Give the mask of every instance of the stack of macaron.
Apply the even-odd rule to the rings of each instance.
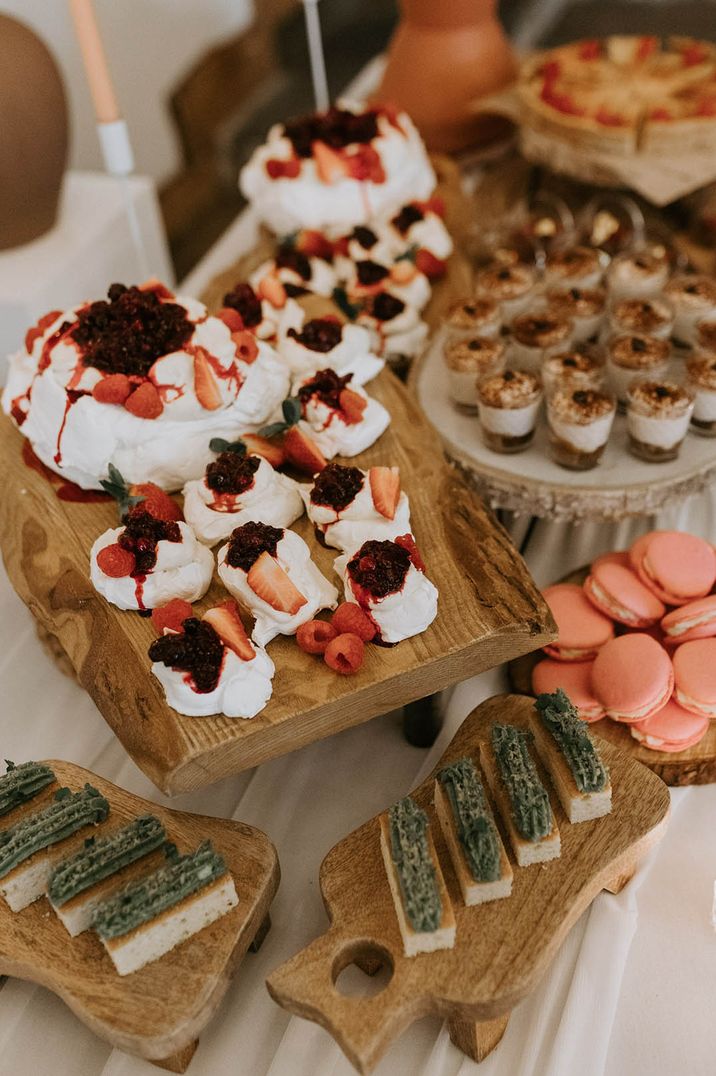
[[[593,562],[583,585],[563,583],[548,587],[543,593],[557,623],[559,639],[544,649],[548,656],[534,667],[531,681],[535,695],[563,688],[574,702],[584,720],[592,723],[606,717],[627,725],[632,736],[643,745],[657,752],[679,752],[700,742],[716,712],[716,550],[708,541],[682,531],[653,531],[639,538],[628,551],[604,554]]]

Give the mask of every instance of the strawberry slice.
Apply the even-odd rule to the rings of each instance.
[[[317,139],[312,145],[312,151],[319,179],[324,183],[329,184],[336,183],[349,176],[349,168],[343,157],[325,143]]]
[[[394,519],[400,496],[400,479],[398,467],[375,466],[370,468],[369,475],[370,488],[374,506],[379,513],[389,520]]]
[[[247,583],[256,595],[276,610],[293,616],[306,604],[307,599],[295,586],[285,571],[269,553],[264,550],[253,565],[247,574]]]
[[[228,307],[223,307],[218,311],[216,316],[226,324],[232,334],[240,332],[245,328],[243,319],[240,313],[235,309]]]
[[[228,600],[218,606],[210,609],[203,614],[201,619],[207,621],[214,629],[224,644],[236,653],[239,658],[246,661],[250,661],[256,656],[256,652],[248,637],[238,612],[236,601]]]
[[[296,244],[298,250],[306,255],[320,258],[328,261],[332,261],[334,250],[333,243],[319,231],[306,229],[300,232]]]
[[[292,157],[284,160],[278,159],[268,159],[265,166],[267,173],[271,179],[277,179],[286,178],[290,179],[295,178],[300,174],[301,166],[301,160],[297,157]]]
[[[267,460],[273,468],[278,468],[284,463],[286,458],[284,450],[281,445],[259,435],[247,433],[242,435],[242,439],[244,442],[248,453],[260,456]]]
[[[215,410],[222,406],[223,401],[206,352],[202,347],[196,347],[194,355],[194,386],[197,398],[202,407],[207,410]]]
[[[253,334],[246,330],[241,331],[232,332],[232,340],[235,345],[237,357],[247,364],[252,364],[258,356],[259,350],[257,341]]]
[[[412,535],[409,533],[395,538],[395,543],[408,551],[412,563],[417,570],[425,573],[425,564],[419,551]]]
[[[276,308],[282,308],[286,302],[286,293],[283,284],[275,273],[268,273],[260,282],[256,290],[257,296],[262,299],[266,299],[270,304]]]
[[[297,426],[292,426],[285,432],[283,445],[287,461],[300,470],[312,476],[325,468],[327,462],[320,450],[313,440]]]
[[[128,489],[128,493],[131,498],[138,498],[142,508],[156,519],[168,522],[183,521],[184,517],[181,509],[168,493],[152,482],[131,484]]]
[[[418,271],[424,274],[430,279],[434,279],[443,276],[446,271],[446,261],[438,258],[426,248],[422,248],[417,251],[415,258],[415,265]]]
[[[344,421],[348,425],[356,424],[362,420],[364,412],[367,406],[367,400],[357,392],[349,388],[343,388],[339,395],[339,405],[342,412]]]
[[[415,264],[406,257],[394,263],[391,268],[390,275],[391,280],[399,285],[408,283],[416,277],[418,270]]]

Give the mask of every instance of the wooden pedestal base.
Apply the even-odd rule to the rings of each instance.
[[[481,1022],[475,1022],[459,1020],[448,1020],[447,1026],[450,1037],[454,1045],[469,1057],[476,1062],[481,1062],[494,1050],[501,1040],[507,1027],[510,1013],[501,1017]]]

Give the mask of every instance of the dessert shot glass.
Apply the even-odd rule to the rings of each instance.
[[[528,308],[534,298],[537,281],[535,270],[521,263],[510,264],[496,263],[479,271],[476,280],[477,297],[491,299],[500,305],[504,321],[509,322]]]
[[[478,336],[483,337],[495,338],[499,335],[502,324],[502,313],[499,303],[491,299],[483,297],[462,299],[451,306],[443,320],[444,344],[446,349],[455,342]]]
[[[547,399],[548,441],[551,456],[556,463],[571,470],[590,470],[598,464],[603,454],[609,438],[616,410],[616,401],[613,394],[594,389],[560,389]]]
[[[447,372],[450,397],[454,404],[462,410],[474,413],[477,409],[477,383],[488,376],[500,373],[505,369],[506,353],[505,344],[500,340],[477,336],[470,339],[459,340],[449,345],[444,352],[444,356]]]
[[[602,281],[605,270],[611,260],[605,252],[586,246],[575,246],[551,252],[546,259],[545,268],[545,280],[547,287],[564,289],[574,287],[586,289],[597,287]]]
[[[716,279],[703,274],[676,274],[667,284],[664,289],[664,294],[673,307],[675,314],[673,334],[680,342],[693,345],[697,342],[697,326],[704,319],[716,315]]]
[[[606,363],[607,379],[620,404],[625,406],[629,388],[633,381],[647,377],[658,380],[666,376],[671,352],[669,341],[645,335],[622,334],[612,337],[608,342],[606,350],[607,359]]]
[[[669,275],[669,266],[668,259],[659,257],[645,250],[619,254],[612,260],[607,273],[607,282],[611,299],[616,302],[631,299],[645,299],[655,297],[663,290]]]
[[[549,395],[558,390],[599,389],[604,385],[606,373],[606,362],[604,353],[596,346],[582,346],[547,357],[542,364],[541,373],[545,394]]]
[[[676,314],[671,304],[661,297],[639,299],[626,299],[617,301],[611,308],[609,318],[609,331],[614,334],[625,333],[650,336],[660,339],[668,340],[672,334]]]
[[[572,339],[575,344],[582,343],[597,334],[606,312],[606,290],[600,287],[588,288],[573,287],[565,289],[549,289],[546,296],[549,311],[571,320],[573,325]]]
[[[698,321],[695,327],[693,345],[697,353],[712,355],[716,357],[716,312]]]
[[[690,389],[671,380],[647,380],[635,381],[629,388],[627,406],[627,425],[630,451],[636,456],[648,462],[663,462],[676,459],[688,430],[694,408],[694,398]]]
[[[694,407],[691,419],[691,430],[703,436],[716,437],[716,355],[697,354],[689,358],[686,363],[686,386],[694,395]]]
[[[526,449],[533,439],[543,394],[539,378],[532,373],[507,368],[503,373],[485,379],[477,385],[478,411],[483,439],[488,448],[501,453],[514,453]]]
[[[538,374],[545,359],[552,355],[569,349],[572,343],[573,325],[570,319],[551,311],[545,307],[522,314],[513,320],[511,327],[510,348],[510,363],[522,370]]]

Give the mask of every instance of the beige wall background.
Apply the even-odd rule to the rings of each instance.
[[[95,6],[121,107],[129,124],[138,170],[162,182],[180,166],[180,156],[166,102],[171,90],[204,51],[224,38],[241,31],[252,19],[254,0],[95,0]],[[66,0],[0,0],[0,11],[14,16],[32,27],[52,51],[64,75],[71,117],[71,167],[86,169],[102,168],[90,99]],[[261,0],[256,0],[259,11]]]

